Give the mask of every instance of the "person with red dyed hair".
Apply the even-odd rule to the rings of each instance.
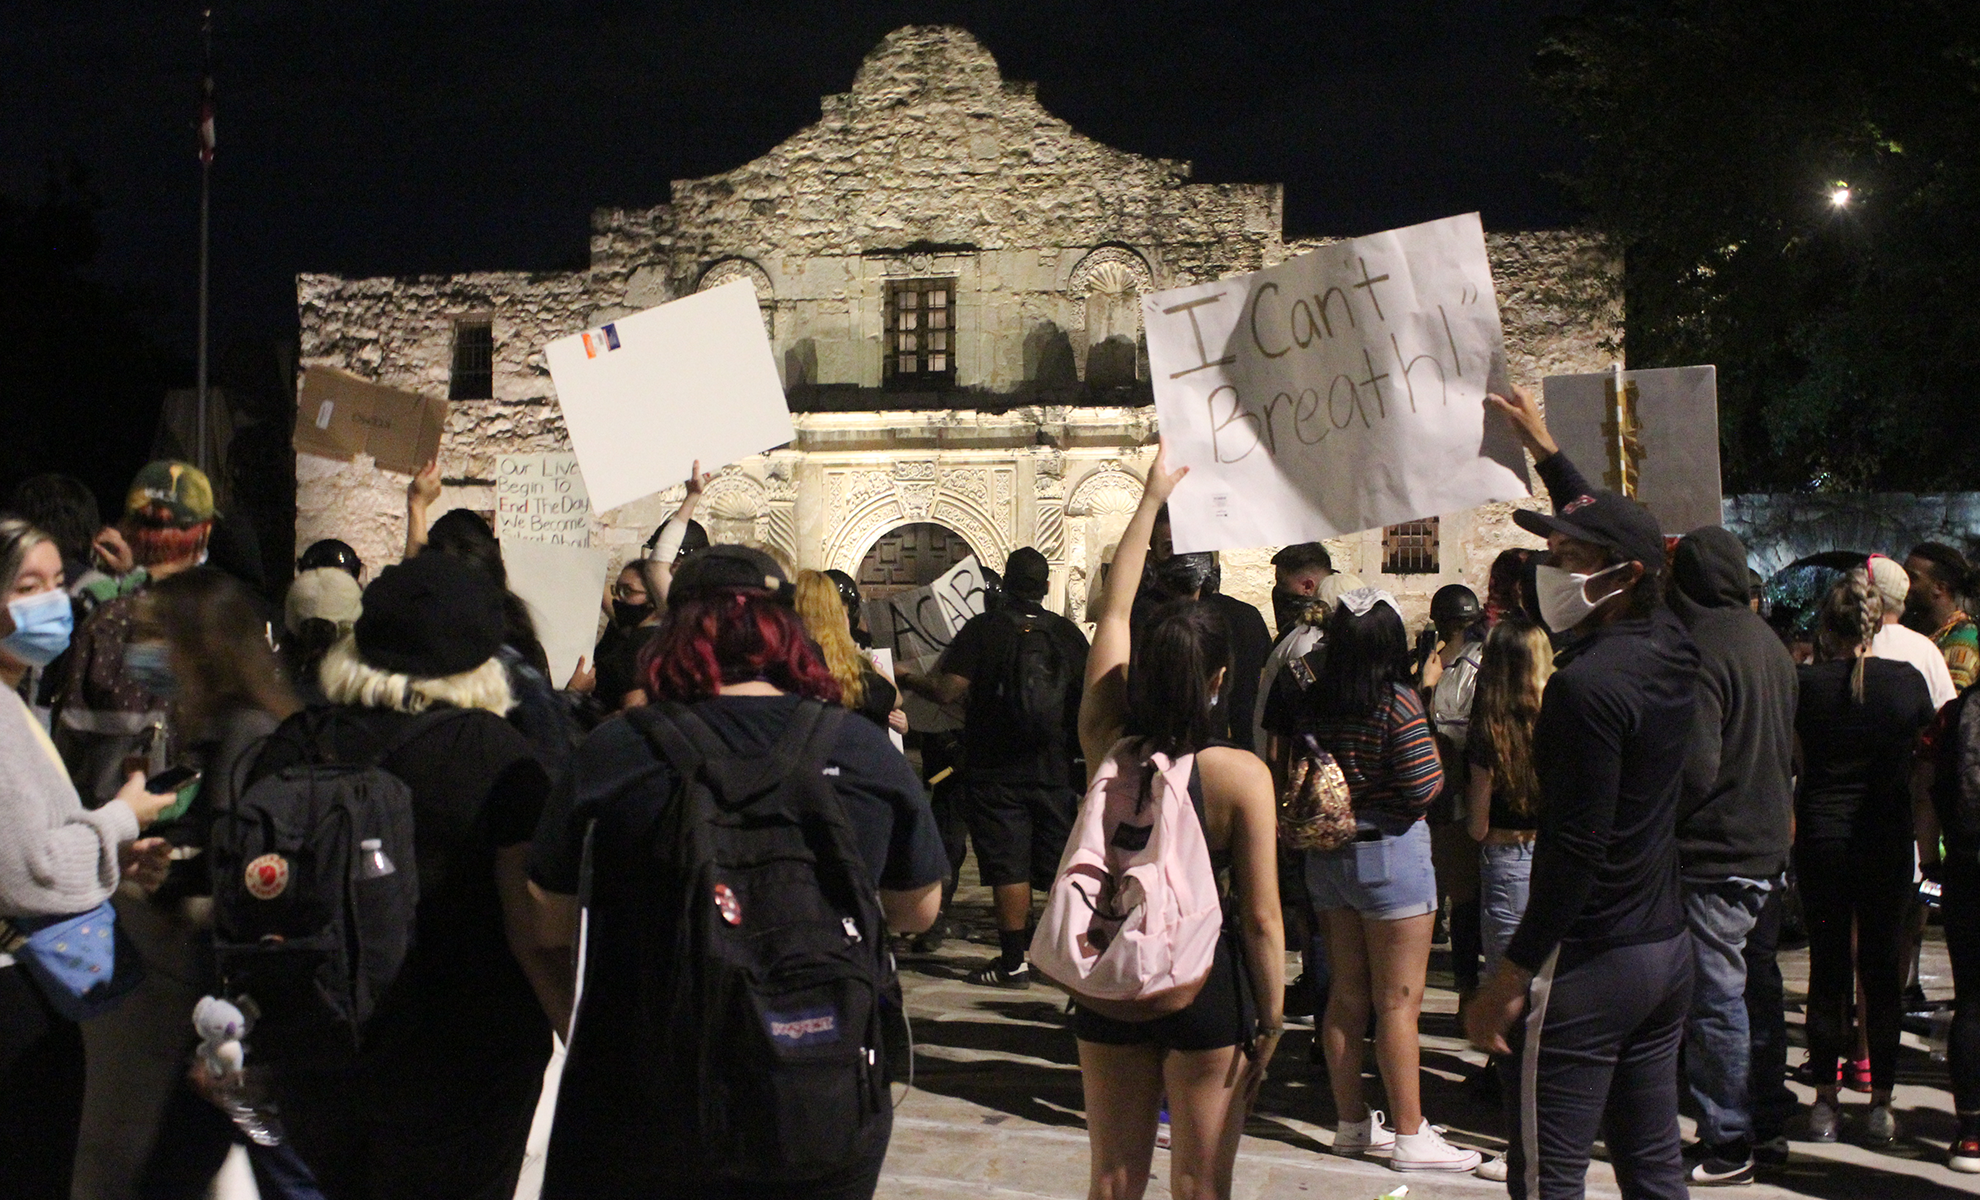
[[[642,728],[662,719],[688,734],[718,738],[734,756],[706,760],[705,777],[787,753],[793,770],[818,770],[829,780],[891,932],[920,933],[936,920],[947,859],[920,780],[880,727],[864,720],[843,719],[832,734],[793,748],[787,734],[835,717],[841,690],[791,604],[793,589],[774,559],[746,546],[713,546],[682,562],[672,579],[657,637],[641,659],[641,675],[652,704],[601,726],[582,745],[543,813],[531,866],[531,890],[539,907],[538,936],[547,949],[569,949],[577,943],[580,879],[589,863],[584,989],[558,1100],[542,1194],[547,1200],[604,1196],[861,1200],[872,1195],[885,1154],[885,1138],[815,1178],[777,1181],[730,1179],[762,1164],[708,1161],[700,1123],[704,1100],[639,1048],[677,1044],[693,1032],[653,1028],[653,1019],[675,1011],[676,942],[690,918],[666,883],[686,858],[680,840],[697,824],[670,816],[683,798],[675,768]],[[756,896],[727,892],[726,883],[715,892],[723,920],[743,928],[756,910]],[[573,1029],[568,992],[552,1019],[562,1029]],[[860,1119],[850,1112],[818,1114],[808,1125]],[[807,1011],[832,1037],[841,1035],[827,1018]]]
[[[188,462],[158,461],[143,467],[130,486],[117,540],[100,539],[99,550],[113,546],[117,555],[128,555],[130,569],[116,581],[115,597],[97,607],[77,632],[67,666],[67,674],[53,702],[53,735],[79,792],[92,807],[114,797],[128,774],[127,759],[147,754],[149,771],[161,770],[168,760],[170,684],[166,677],[162,644],[137,645],[138,598],[148,586],[201,564],[216,515],[213,489],[206,475]]]

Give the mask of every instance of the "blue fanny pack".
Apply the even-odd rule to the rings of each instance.
[[[85,914],[51,918],[11,918],[0,924],[13,926],[14,936],[5,937],[6,949],[33,978],[52,1008],[60,1015],[77,1023],[101,1015],[116,1005],[144,980],[143,959],[117,922],[114,906],[108,900]]]

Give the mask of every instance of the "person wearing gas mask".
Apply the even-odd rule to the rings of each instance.
[[[1677,819],[1693,723],[1700,654],[1687,629],[1663,602],[1664,545],[1657,521],[1634,500],[1590,487],[1556,445],[1531,394],[1515,387],[1511,396],[1486,398],[1532,453],[1554,503],[1554,515],[1518,511],[1517,524],[1548,541],[1548,561],[1536,569],[1536,594],[1545,622],[1566,641],[1545,689],[1531,744],[1540,793],[1528,907],[1497,968],[1481,985],[1464,1017],[1465,1032],[1475,1046],[1519,1063],[1506,1184],[1514,1199],[1581,1197],[1593,1142],[1603,1136],[1624,1194],[1640,1200],[1684,1200],[1688,1195],[1678,1119],[1678,1056],[1692,991],[1693,958],[1680,879]]]
[[[1229,628],[1232,659],[1220,703],[1217,737],[1250,746],[1254,739],[1253,719],[1257,702],[1260,677],[1274,641],[1257,607],[1220,592],[1221,568],[1214,552],[1175,554],[1167,506],[1158,512],[1147,568],[1134,607],[1133,624],[1136,629],[1163,603],[1184,599],[1201,599],[1213,604]]]

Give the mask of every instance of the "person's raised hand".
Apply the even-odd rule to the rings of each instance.
[[[1538,462],[1558,452],[1559,447],[1552,437],[1536,400],[1530,390],[1514,384],[1510,397],[1488,392],[1483,402],[1487,409],[1498,413],[1508,424]]]
[[[154,837],[137,840],[120,847],[120,872],[123,878],[136,883],[148,893],[156,892],[165,882],[171,866],[171,845],[166,839]]]
[[[120,576],[130,573],[135,567],[135,556],[120,530],[113,526],[106,526],[98,532],[92,543],[92,547],[101,566],[110,574]]]
[[[581,694],[589,694],[595,689],[597,681],[597,672],[595,667],[589,663],[586,657],[581,655],[567,684],[565,690]]]
[[[142,771],[130,772],[126,781],[114,798],[123,801],[135,814],[141,830],[149,827],[165,809],[171,806],[177,799],[176,793],[170,792],[160,794],[149,791],[145,785],[146,776]]]
[[[1161,442],[1155,459],[1149,471],[1145,485],[1145,495],[1152,498],[1157,504],[1166,503],[1178,484],[1189,472],[1187,465],[1172,472],[1168,470],[1167,442]]]
[[[441,478],[437,460],[430,461],[417,472],[408,484],[407,493],[409,505],[425,508],[439,499],[441,492]]]
[[[686,482],[686,495],[698,497],[704,493],[706,484],[712,479],[712,473],[705,473],[701,471],[699,460],[694,460],[689,477]]]

